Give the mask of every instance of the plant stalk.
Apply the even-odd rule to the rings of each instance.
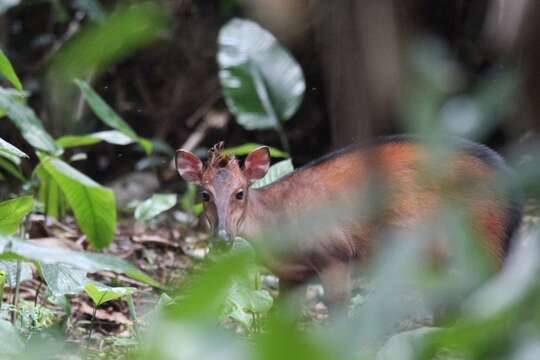
[[[140,330],[138,322],[134,304],[132,295],[130,293],[127,297],[128,308],[129,310],[130,316],[133,322],[133,326],[135,334],[136,337],[139,342],[140,340]]]
[[[91,337],[92,335],[95,323],[95,319],[97,310],[97,306],[98,305],[94,304],[94,308],[93,310],[91,322],[89,332],[87,339],[87,349],[90,345]]]
[[[13,299],[14,310],[11,319],[13,324],[15,324],[16,318],[19,311],[20,283],[22,264],[21,260],[17,260],[16,265],[15,291]],[[26,240],[26,229],[29,216],[26,216],[24,220],[21,224],[20,231],[20,236],[22,240]]]
[[[105,293],[104,292],[98,302],[94,304],[94,308],[93,310],[92,317],[91,321],[90,328],[87,340],[87,349],[90,345],[91,338],[95,324],[95,320],[97,309],[98,306],[102,304],[101,303],[105,295]]]

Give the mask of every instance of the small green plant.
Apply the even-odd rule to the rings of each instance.
[[[126,296],[129,306],[130,313],[133,322],[135,331],[138,338],[139,330],[137,320],[131,296],[136,289],[129,287],[110,287],[99,283],[89,282],[84,286],[84,290],[92,300],[94,304],[94,307],[91,322],[90,329],[87,340],[87,344],[90,343],[95,321],[96,312],[98,307],[107,302],[121,298]]]

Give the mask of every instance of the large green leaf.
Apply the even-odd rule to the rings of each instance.
[[[24,157],[28,158],[28,155],[23,152],[16,147],[1,138],[0,139],[0,153],[10,155],[21,158]]]
[[[59,263],[52,264],[44,263],[38,263],[43,277],[46,282],[49,289],[55,296],[61,296],[69,294],[77,294],[82,292],[86,284],[90,281],[87,277],[87,272],[71,265]]]
[[[280,123],[291,118],[301,104],[305,88],[305,82],[301,67],[293,58],[277,41],[274,36],[252,21],[237,19],[233,19],[223,26],[220,32],[218,41],[219,45],[218,60],[220,68],[219,75],[226,102],[231,112],[236,115],[238,123],[247,129],[257,129],[280,128]]]
[[[22,89],[22,85],[13,68],[9,60],[5,55],[3,51],[0,48],[0,74],[4,76],[17,90],[21,91]],[[0,5],[0,9],[2,7],[1,3]]]
[[[33,200],[32,196],[23,196],[16,198],[5,201],[0,202],[0,234],[8,235],[13,234],[17,231],[24,217],[32,210]]]
[[[61,150],[56,144],[52,138],[43,127],[41,122],[32,109],[19,101],[21,93],[5,89],[0,87],[0,111],[4,112],[20,131],[24,139],[35,148],[50,153],[59,153]]]
[[[80,146],[91,145],[104,141],[111,144],[120,145],[127,145],[135,141],[120,131],[112,130],[110,131],[103,131],[85,135],[70,135],[64,136],[56,140],[58,145],[64,148],[76,147]]]
[[[74,80],[79,87],[90,107],[96,115],[105,123],[115,129],[116,129],[134,141],[138,142],[143,148],[148,155],[152,150],[152,144],[149,140],[139,137],[129,125],[86,83],[86,82],[79,80]]]
[[[138,205],[135,210],[135,218],[139,220],[148,220],[156,216],[161,213],[170,209],[177,204],[177,195],[173,194],[155,194],[148,199],[147,199]]]
[[[155,287],[160,287],[160,284],[128,262],[115,256],[95,253],[89,251],[81,252],[70,250],[39,245],[29,241],[23,241],[15,237],[4,236],[0,235],[0,260],[22,260],[39,261],[41,265],[46,264],[67,264],[78,269],[91,273],[102,271],[111,271],[119,273],[123,273],[137,280]]]
[[[52,178],[57,183],[64,194],[68,203],[72,209],[78,224],[92,246],[97,249],[102,249],[108,246],[112,242],[116,225],[116,205],[113,192],[109,189],[101,186],[93,180],[59,159],[46,157],[41,155],[41,166]]]
[[[85,292],[88,294],[96,306],[99,306],[106,302],[120,298],[125,296],[130,295],[136,290],[131,287],[110,287],[103,284],[98,283],[94,282],[88,282],[84,287]]]
[[[226,148],[222,150],[222,153],[227,154],[238,156],[243,156],[249,154],[249,153],[262,145],[254,143],[247,143],[239,146]],[[269,147],[270,152],[270,156],[276,158],[289,158],[290,156],[289,154],[276,148]]]
[[[261,179],[253,182],[252,187],[255,188],[259,188],[270,184],[274,182],[280,178],[290,173],[294,170],[294,167],[291,160],[287,159],[279,162],[271,166],[266,175]]]

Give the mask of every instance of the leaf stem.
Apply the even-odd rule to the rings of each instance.
[[[136,337],[139,342],[140,340],[140,330],[138,322],[134,304],[132,295],[130,293],[127,297],[128,308],[129,310],[130,316],[133,322],[133,326],[135,334]]]
[[[266,85],[262,76],[259,70],[255,65],[250,62],[249,65],[250,71],[254,79],[255,88],[258,95],[264,108],[269,115],[274,121],[274,129],[278,132],[282,146],[284,151],[290,154],[290,148],[288,140],[284,130],[281,123],[281,120],[276,111]]]
[[[103,299],[106,293],[103,293],[98,302],[94,304],[94,308],[93,310],[92,317],[91,321],[90,328],[87,340],[87,348],[89,347],[95,323],[95,320],[97,309],[98,306],[101,305]]]

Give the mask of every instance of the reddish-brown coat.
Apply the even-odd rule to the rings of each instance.
[[[247,169],[242,169],[234,158],[222,167],[209,166],[201,173],[202,185],[217,200],[206,204],[205,211],[210,223],[217,227],[220,217],[227,217],[226,226],[228,232],[255,238],[263,231],[282,224],[284,219],[294,219],[316,209],[337,203],[353,209],[314,239],[292,239],[285,252],[277,252],[265,242],[256,244],[270,268],[284,281],[301,282],[315,274],[320,277],[330,302],[346,300],[350,295],[350,271],[352,261],[366,259],[373,250],[379,231],[390,228],[411,230],[437,222],[443,204],[450,202],[457,204],[465,210],[495,266],[499,268],[504,258],[507,239],[506,227],[512,209],[507,195],[500,195],[496,182],[499,170],[466,151],[457,151],[448,154],[436,164],[424,146],[414,142],[405,141],[383,143],[372,147],[359,147],[298,170],[271,185],[258,189],[248,188]],[[438,232],[431,253],[440,258],[449,255],[442,240],[451,235]],[[361,211],[360,200],[363,194],[379,201],[374,211]],[[264,152],[253,154],[251,167],[258,169],[265,164]],[[246,195],[243,201],[230,200],[238,189],[245,189]]]

